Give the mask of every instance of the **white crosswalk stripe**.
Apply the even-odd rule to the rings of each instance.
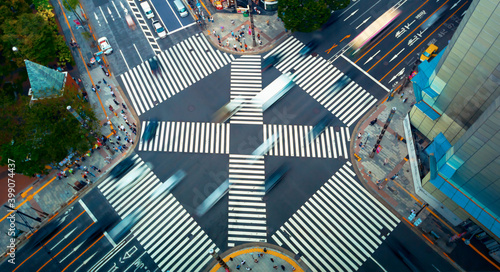
[[[122,219],[134,211],[141,210],[131,231],[134,236],[140,243],[162,271],[197,271],[213,259],[207,252],[211,248],[219,250],[208,236],[193,219],[171,193],[166,193],[155,198],[149,197],[161,183],[154,173],[150,171],[138,182],[128,188],[119,189],[118,185],[122,180],[110,176],[97,186]],[[137,154],[132,157],[134,163],[132,170],[145,164]]]
[[[238,244],[252,242],[267,242],[266,211],[265,203],[262,198],[265,193],[265,176],[264,157],[251,155],[237,155],[229,154],[229,192],[228,219],[229,223],[228,228],[228,246],[233,247]]]
[[[273,146],[266,155],[275,156],[308,157],[327,158],[337,158],[341,157],[348,158],[348,153],[347,149],[350,141],[350,133],[348,127],[343,127],[337,128],[329,126],[314,140],[312,141],[310,132],[314,126],[290,125],[284,125],[268,124],[263,126],[263,139],[268,139],[274,135],[280,135]]]
[[[352,164],[348,162],[336,173],[271,237],[278,245],[287,247],[295,253],[302,255],[301,259],[313,271],[356,271],[374,252],[395,227],[401,221],[394,215],[355,180],[355,174],[351,168]]]
[[[299,86],[349,127],[377,102],[376,98],[364,89],[354,82],[352,82],[340,90],[331,91],[332,87],[340,79],[345,75],[320,56],[311,56],[301,57],[299,51],[305,45],[294,37],[289,37],[286,41],[282,43],[263,57],[265,59],[274,54],[279,54],[283,58],[274,66],[283,73],[293,71],[295,83]]]
[[[203,34],[196,34],[157,55],[161,72],[156,76],[154,76],[147,61],[121,75],[120,78],[122,80],[124,89],[128,94],[132,104],[139,116],[149,110],[217,70],[228,64],[235,59],[232,55],[214,50]]]
[[[143,141],[144,128],[149,124],[149,121],[143,121],[142,126],[141,139],[138,145],[138,151],[145,151],[173,152],[192,153],[204,153],[229,154],[230,132],[230,124],[220,123],[186,122],[159,122],[155,136],[149,141]]]
[[[262,91],[261,60],[260,55],[246,55],[231,62],[231,77],[230,96],[231,100],[239,101],[243,102],[243,106],[231,117],[230,122],[232,124],[263,124],[262,103],[252,102],[252,98],[260,92]]]

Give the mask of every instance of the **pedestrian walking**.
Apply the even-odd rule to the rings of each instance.
[[[68,171],[70,174],[73,174],[73,170],[74,172],[73,168],[69,168]]]
[[[96,177],[95,174],[91,173],[93,172],[87,171],[86,170],[86,174],[89,174],[93,176],[94,177]]]
[[[244,48],[243,47],[242,43],[240,41],[240,49]]]
[[[234,25],[235,23],[235,21],[233,20],[231,20],[231,24]]]
[[[97,90],[100,90],[100,86],[98,85],[96,85]]]
[[[229,40],[226,40],[226,46],[229,47]]]
[[[93,85],[92,88],[91,88],[93,92],[96,92],[96,89]]]
[[[277,267],[279,266],[275,265],[272,267],[276,270],[279,268]]]
[[[389,159],[388,158],[385,158],[383,163],[384,167],[387,163],[388,165]]]
[[[403,101],[403,103],[406,103],[407,102],[407,98],[404,98]]]
[[[272,258],[270,258],[271,262],[274,262],[274,259]]]
[[[124,125],[121,125],[120,128],[122,131],[125,131],[125,129]]]
[[[403,91],[401,95],[400,98],[401,99],[402,99],[404,95],[404,92]]]
[[[118,101],[115,100],[117,99],[113,99],[113,100],[116,106],[117,104],[119,106],[120,105]]]
[[[214,28],[212,32],[215,37],[218,36],[216,34],[216,30],[215,32]]]
[[[241,266],[238,264],[236,267],[237,270],[239,270]]]
[[[372,126],[377,123],[378,119],[376,118],[370,122],[371,127]]]
[[[248,267],[245,269],[249,271],[250,270],[252,270],[252,268]]]
[[[60,180],[62,179],[62,174],[61,173],[57,173],[57,177],[59,181]]]
[[[133,123],[133,126],[136,127],[136,125],[137,124]]]
[[[285,266],[283,265],[281,265],[282,270],[285,271]]]
[[[357,139],[359,139],[363,136],[362,135],[360,132],[357,137]]]
[[[244,261],[243,259],[241,262],[241,265],[245,265],[246,263],[245,259]]]
[[[259,45],[262,45],[262,40],[259,39]]]
[[[237,50],[237,45],[235,44],[233,44],[233,47],[236,52]]]
[[[231,257],[230,256],[229,261],[233,261],[233,258]]]
[[[95,166],[91,166],[91,167],[94,171],[101,172],[101,170]]]
[[[396,173],[392,178],[391,176],[391,180],[394,180],[398,178],[400,176]]]
[[[246,43],[244,44],[245,50],[247,50],[247,44]]]
[[[258,263],[260,261],[258,259],[254,259],[254,263]]]
[[[125,104],[123,103],[122,102],[122,106],[126,111],[127,109],[127,108]]]
[[[107,83],[104,77],[102,80],[104,84],[108,84]]]
[[[220,35],[217,35],[218,40],[220,43]]]
[[[121,139],[119,135],[116,135],[117,142],[118,141],[122,140]]]
[[[267,25],[269,26],[270,23],[269,18],[266,22]]]
[[[225,31],[224,30],[224,26],[219,27],[221,28],[221,32]]]
[[[236,36],[234,35],[234,31],[231,32],[232,37]]]
[[[87,177],[85,173],[82,173],[82,178],[87,179]]]
[[[114,112],[114,108],[110,105],[109,106],[109,110],[112,112]]]
[[[260,39],[260,33],[258,33],[257,36],[258,39]]]

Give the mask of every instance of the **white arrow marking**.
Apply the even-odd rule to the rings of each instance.
[[[60,261],[58,262],[61,263],[72,254],[78,250],[80,246],[81,247],[82,246],[84,242],[81,243],[77,246],[64,258]]]
[[[70,236],[76,229],[78,227],[75,227],[72,231],[65,235],[57,244],[53,246],[50,250],[51,251],[56,247],[64,240]]]
[[[343,20],[346,21],[347,20],[355,14],[356,14],[359,9],[358,9],[354,11],[347,17],[345,17],[347,18]]]
[[[128,9],[124,6],[122,2],[120,2],[121,7],[124,11],[125,14],[128,14]]]
[[[381,50],[378,51],[367,60],[364,64],[365,65],[375,57]]]
[[[84,261],[82,263],[79,267],[78,266],[76,270],[75,268],[75,272],[79,270],[82,266],[86,265],[94,256],[94,255],[98,253],[96,251],[95,253]]]
[[[113,16],[111,11],[109,7],[107,7],[109,15],[110,15],[113,21],[114,21],[114,16]]]
[[[124,258],[122,259],[127,259],[131,257],[137,250],[137,249],[134,245],[132,248],[127,251],[124,255]]]
[[[371,17],[372,16],[369,17],[362,22],[361,24],[356,27],[356,29],[357,29],[367,22]]]
[[[451,10],[457,6],[459,2],[460,4],[461,0],[457,1],[449,10]]]
[[[120,19],[121,17],[121,16],[113,0],[112,2],[113,6],[114,6],[117,13],[119,17]],[[121,2],[120,3],[121,5]]]
[[[405,50],[405,48],[402,49],[395,55],[391,58],[389,62],[391,62],[399,56],[399,54]]]
[[[394,80],[399,76],[403,74],[405,70],[405,68],[403,68],[400,72],[393,76],[392,79],[387,83],[390,83]]]

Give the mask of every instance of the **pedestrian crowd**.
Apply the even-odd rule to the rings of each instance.
[[[254,252],[250,253],[252,259],[254,264],[247,264],[246,260],[244,259],[240,262],[236,264],[236,269],[239,270],[244,268],[249,271],[253,269],[259,262],[261,262],[266,259],[265,255],[263,254],[268,251],[266,250],[268,249],[264,248],[264,253],[260,253],[260,252],[256,254],[256,259],[254,256]],[[280,268],[284,271],[286,271],[286,266],[282,264],[278,265],[274,259],[275,258],[269,257],[269,259],[271,262],[272,268],[276,269],[277,271],[279,267]],[[236,262],[231,256],[229,259],[228,265],[232,265],[230,264]],[[295,267],[292,266],[291,271],[296,271]]]

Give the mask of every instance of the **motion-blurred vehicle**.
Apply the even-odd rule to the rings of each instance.
[[[438,10],[425,21],[420,27],[420,28],[424,30],[428,28],[438,21],[443,15],[446,10],[448,9],[448,5],[446,5],[444,6]]]
[[[150,197],[155,198],[159,196],[160,194],[171,191],[175,186],[179,184],[179,182],[183,180],[186,175],[186,172],[182,170],[178,170],[178,171],[163,183],[159,186],[157,188]]]
[[[127,188],[129,188],[128,189],[132,187],[142,180],[150,171],[153,167],[151,163],[142,163],[137,165],[133,168],[118,181],[115,187],[115,190],[121,190]]]
[[[265,111],[286,94],[295,84],[293,77],[291,73],[287,73],[282,75],[275,80],[253,98],[252,101],[254,103],[260,103],[262,106],[262,110]]]
[[[150,121],[146,128],[142,137],[143,141],[147,142],[149,141],[155,136],[158,125],[158,121],[157,120],[153,120],[151,121]]]
[[[342,78],[341,78],[335,83],[332,86],[329,92],[333,94],[334,94],[341,90],[345,87],[351,82],[351,80],[347,75],[343,75]]]
[[[153,58],[148,59],[148,62],[151,70],[154,76],[158,75],[160,72],[161,74],[161,71],[158,60],[156,56],[151,57]]]
[[[273,148],[279,137],[278,133],[272,135],[267,139],[258,147],[252,152],[252,155],[259,156],[265,155],[271,148]]]
[[[332,121],[332,118],[330,114],[327,114],[316,124],[310,132],[309,135],[309,141],[312,142],[321,134]]]
[[[318,46],[319,42],[319,41],[315,39],[306,44],[299,52],[300,55],[304,56],[309,54],[310,53]]]
[[[138,220],[139,218],[140,210],[138,209],[131,213],[127,216],[108,232],[109,236],[115,241],[120,241],[124,236],[135,224]]]
[[[165,29],[162,25],[159,20],[157,20],[152,22],[153,26],[159,37],[159,38],[163,38],[167,37],[167,33]]]
[[[430,60],[432,58],[437,55],[436,53],[438,49],[437,45],[431,44],[422,54],[420,58],[420,61]]]
[[[127,24],[128,25],[130,29],[134,30],[136,29],[136,25],[135,22],[130,14],[128,14],[125,16]]]
[[[265,182],[265,194],[266,194],[270,191],[284,178],[285,174],[289,171],[290,167],[288,164],[282,164],[277,170],[273,172]]]
[[[229,179],[227,179],[213,192],[197,207],[195,212],[197,216],[201,216],[203,215],[209,210],[227,193],[229,188]]]
[[[105,37],[100,37],[102,38],[98,39],[98,43],[100,47],[102,52],[106,55],[112,54],[113,50],[107,38]]]
[[[130,156],[125,159],[117,165],[111,170],[110,175],[111,177],[116,178],[120,177],[121,175],[127,171],[132,167],[134,163]]]
[[[262,63],[262,68],[261,72],[263,72],[269,68],[273,66],[280,61],[281,57],[279,55],[275,54],[276,55],[272,55],[264,60]]]
[[[234,115],[243,105],[243,99],[237,97],[225,105],[220,109],[216,111],[213,116],[213,121],[217,123],[222,123],[226,121]]]

